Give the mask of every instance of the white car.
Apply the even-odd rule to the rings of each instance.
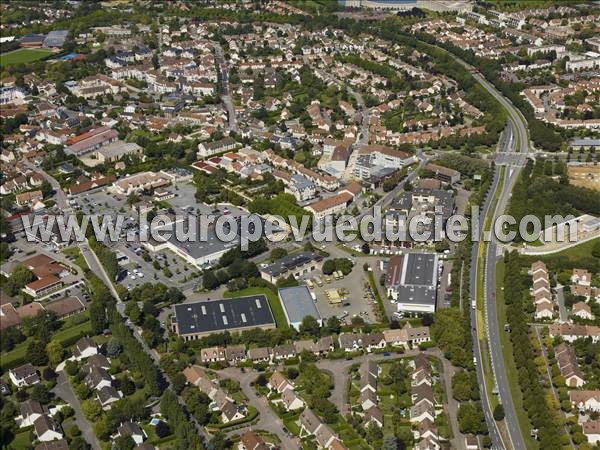
[[[138,278],[143,278],[144,276],[145,275],[141,272],[138,272],[137,274]]]
[[[135,280],[136,278],[136,276],[135,275],[131,275],[130,278],[131,280]]]

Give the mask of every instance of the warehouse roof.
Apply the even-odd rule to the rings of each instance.
[[[249,328],[276,325],[267,298],[263,295],[255,295],[253,296],[180,304],[174,306],[175,319],[180,335],[218,332],[243,328]]]
[[[307,316],[311,316],[318,320],[321,320],[321,316],[314,302],[309,290],[306,286],[294,286],[296,287],[291,287],[279,289],[278,293],[281,300],[288,323],[292,324],[301,322]]]

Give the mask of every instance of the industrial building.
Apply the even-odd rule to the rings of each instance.
[[[388,294],[397,304],[398,313],[435,313],[437,295],[438,273],[438,256],[434,253],[408,253],[400,256],[395,256],[390,259],[387,270],[385,284]]]
[[[172,324],[172,330],[187,341],[196,339],[214,333],[227,332],[237,332],[253,328],[270,329],[275,328],[275,321],[267,299],[263,294],[254,296],[179,304],[173,307]]]
[[[284,288],[278,290],[278,295],[280,299],[288,324],[298,330],[304,318],[308,316],[313,316],[322,327],[322,319],[309,290],[306,286],[296,286],[292,287]]]

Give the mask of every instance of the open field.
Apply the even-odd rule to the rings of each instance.
[[[27,63],[35,61],[43,58],[53,53],[52,51],[44,49],[27,49],[24,48],[16,50],[10,52],[4,53],[0,55],[0,67],[4,67],[16,64],[23,63]]]
[[[600,165],[588,164],[584,165],[578,165],[576,166],[572,165],[568,166],[568,176],[570,184],[577,186],[600,191]]]

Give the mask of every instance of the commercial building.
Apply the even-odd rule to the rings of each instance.
[[[170,179],[160,173],[150,172],[141,172],[134,175],[120,179],[113,184],[112,189],[117,193],[123,195],[128,195],[135,192],[136,193],[146,190],[152,190],[170,184]]]
[[[115,141],[118,139],[118,132],[115,130],[105,126],[87,132],[66,141],[68,146],[65,149],[65,153],[69,155],[81,156],[98,149]]]
[[[199,338],[206,335],[228,331],[235,332],[253,328],[270,329],[275,328],[275,321],[266,297],[261,295],[244,297],[181,304],[173,306],[172,330],[187,341]]]
[[[385,283],[388,295],[397,303],[397,309],[399,313],[435,313],[438,276],[438,256],[434,253],[408,253],[404,255],[392,257],[389,262]]]
[[[310,272],[321,269],[323,257],[313,252],[303,252],[289,255],[288,255],[260,269],[261,277],[271,283],[275,283],[280,279],[287,278],[291,275],[297,278]]]
[[[314,317],[321,326],[322,324],[322,319],[309,290],[306,286],[294,286],[296,287],[283,288],[278,290],[278,295],[281,301],[288,324],[298,330],[304,318],[308,316]]]

